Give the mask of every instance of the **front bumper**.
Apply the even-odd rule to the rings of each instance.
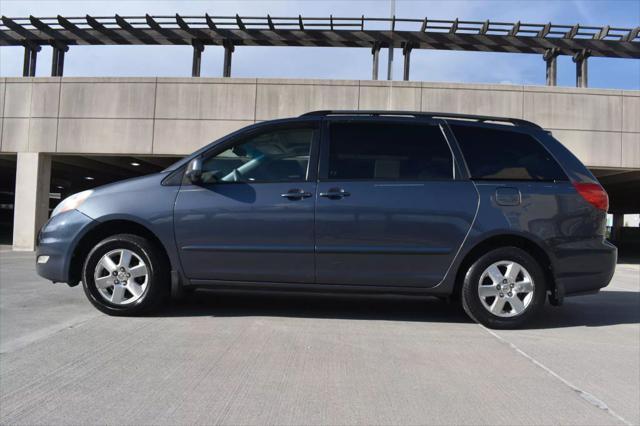
[[[96,222],[84,214],[76,210],[71,210],[52,217],[42,228],[38,234],[36,252],[36,270],[39,275],[54,282],[63,282],[71,284],[70,269],[72,256],[77,243]]]
[[[557,258],[555,274],[556,286],[563,296],[567,296],[585,293],[596,292],[600,289],[607,286],[612,279],[617,261],[617,248],[606,240],[600,239],[591,239],[563,244],[555,249]]]

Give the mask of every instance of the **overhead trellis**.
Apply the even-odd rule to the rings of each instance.
[[[59,46],[86,45],[215,45],[256,46],[385,47],[391,46],[403,48],[543,54],[551,50],[556,54],[573,55],[586,50],[591,57],[640,58],[640,27],[629,28],[570,25],[476,21],[397,18],[337,17],[273,17],[209,16],[203,16],[140,16],[30,17],[11,18],[3,16],[0,25],[0,46],[35,46],[50,45]]]

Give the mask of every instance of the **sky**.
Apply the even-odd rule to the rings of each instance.
[[[232,16],[236,14],[247,16],[302,16],[390,17],[390,0],[354,0],[334,1],[312,0],[264,0],[236,1],[216,0],[170,1],[112,0],[102,1],[80,0],[0,0],[0,14],[11,17],[81,16],[87,14],[97,16],[124,15],[203,15]],[[621,27],[640,27],[640,0],[557,0],[553,1],[479,0],[426,1],[412,0],[396,0],[396,16],[403,18],[451,19],[513,22],[569,24]],[[371,54],[369,49],[339,48],[237,47],[233,55],[232,77],[371,79]],[[420,50],[413,50],[411,58],[411,80],[439,82],[494,83],[545,85],[545,65],[541,55]],[[64,76],[190,76],[192,49],[188,46],[71,46],[65,57]],[[640,90],[640,59],[593,58],[589,58],[589,87]],[[23,47],[0,47],[0,76],[20,76],[22,72]],[[208,46],[202,54],[202,76],[218,77],[222,74],[223,51],[222,47]],[[558,61],[558,86],[575,86],[575,65],[569,57],[561,56]],[[49,76],[51,67],[51,48],[44,47],[38,56],[37,76]],[[393,73],[394,79],[402,79],[402,53],[396,49]],[[380,59],[380,78],[386,78],[387,51],[382,51]]]

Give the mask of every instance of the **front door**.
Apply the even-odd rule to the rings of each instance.
[[[203,158],[203,178],[201,184],[183,183],[176,200],[174,213],[175,235],[183,268],[187,277],[193,280],[251,281],[256,282],[314,282],[314,200],[316,189],[315,174],[310,166],[312,148],[317,142],[317,130],[314,123],[299,123],[294,126],[270,128],[251,135],[214,150]]]
[[[472,224],[477,205],[478,196],[472,181],[459,179],[459,170],[441,130],[435,122],[407,118],[383,120],[355,119],[350,120],[336,119],[329,120],[323,141],[320,178],[316,208],[316,243],[317,257],[316,270],[318,283],[362,285],[431,287],[437,285],[445,275]]]

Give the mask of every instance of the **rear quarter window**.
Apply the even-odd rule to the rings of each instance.
[[[548,151],[533,137],[525,133],[513,131],[464,125],[450,125],[466,161],[472,179],[495,180],[567,181],[567,177],[562,169]]]

